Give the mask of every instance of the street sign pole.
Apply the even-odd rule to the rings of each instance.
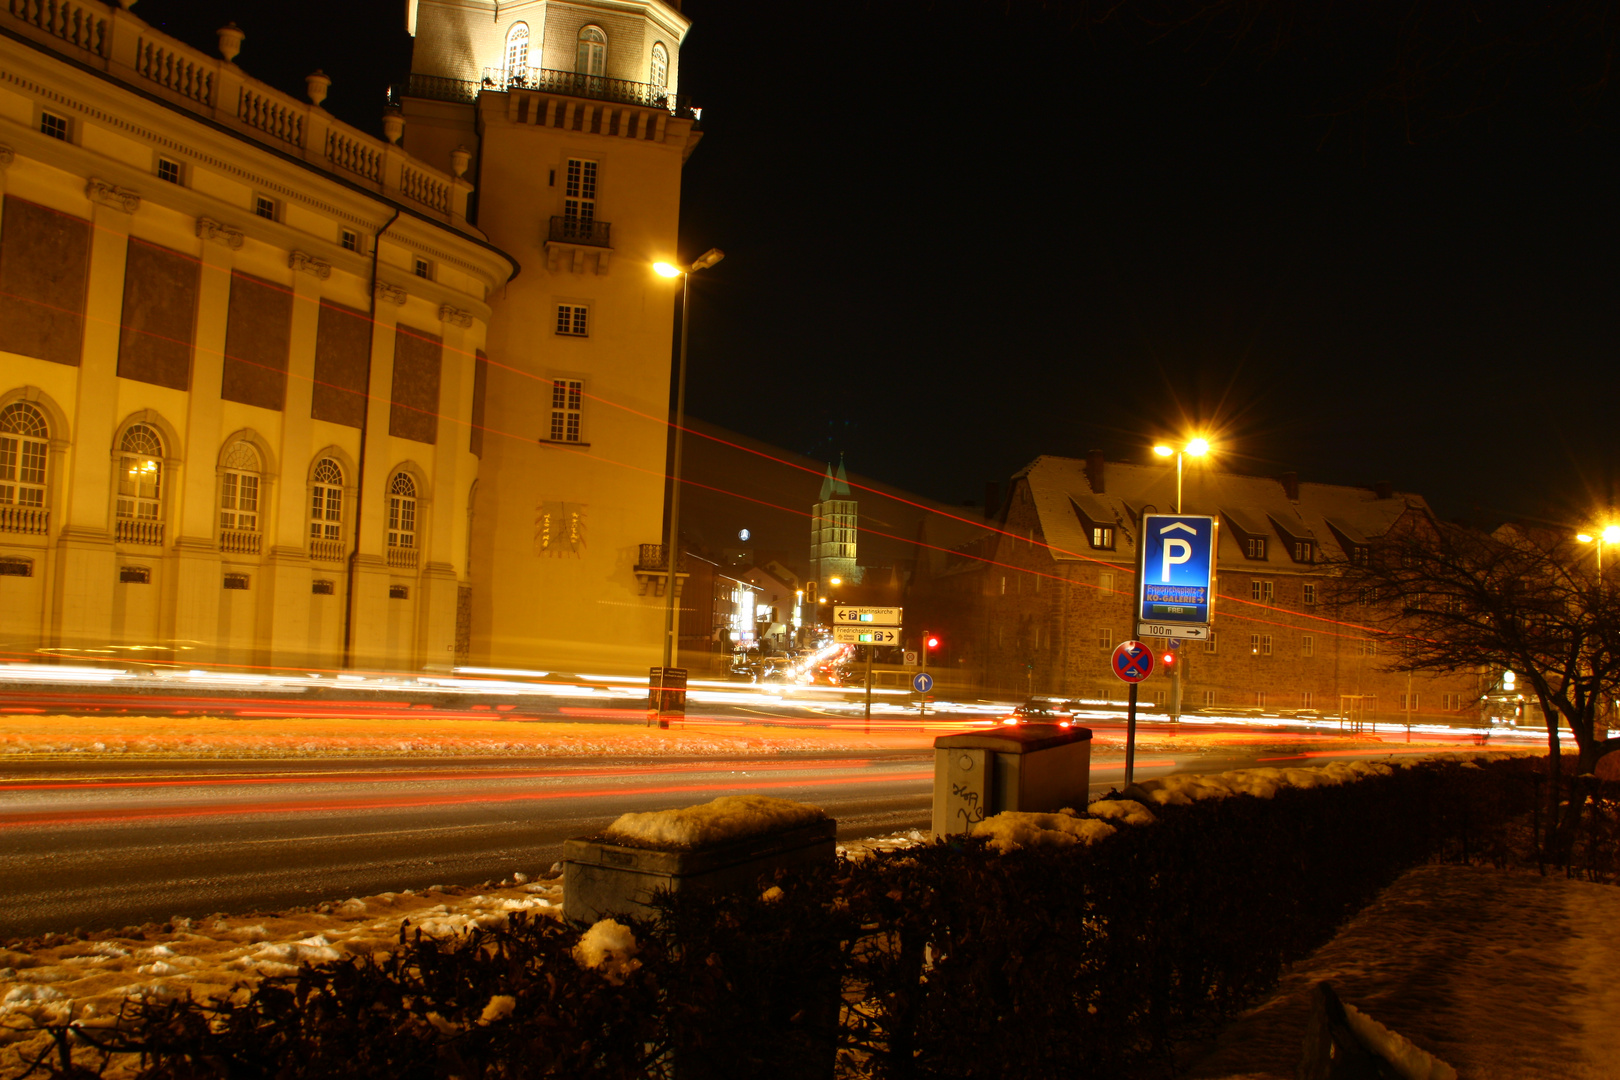
[[[869,643],[865,646],[866,656],[865,697],[864,716],[866,723],[866,733],[870,735],[870,716],[872,693],[874,644]]]
[[[1138,683],[1132,681],[1129,685],[1128,698],[1128,719],[1125,764],[1125,782],[1127,786],[1133,782],[1134,776],[1134,760],[1138,694]]]

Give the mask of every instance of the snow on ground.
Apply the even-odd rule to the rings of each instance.
[[[760,795],[723,796],[702,805],[649,812],[623,814],[603,832],[608,839],[660,846],[691,847],[712,845],[806,825],[826,819],[827,815],[821,808],[784,799]]]

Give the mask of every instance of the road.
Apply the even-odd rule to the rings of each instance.
[[[126,925],[220,912],[268,910],[435,884],[469,885],[521,871],[535,875],[560,858],[564,839],[598,831],[620,813],[694,804],[726,794],[761,793],[821,805],[838,820],[841,839],[928,828],[933,755],[922,750],[786,754],[743,757],[548,759],[361,760],[45,762],[7,764],[0,781],[0,937]],[[1277,756],[1275,743],[1262,750],[1182,754],[1142,753],[1137,760],[1138,779],[1182,771],[1210,772],[1253,765],[1259,755]],[[1092,789],[1105,791],[1123,779],[1122,754],[1100,748],[1093,760]]]

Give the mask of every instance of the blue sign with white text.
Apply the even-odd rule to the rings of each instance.
[[[1215,555],[1215,518],[1206,516],[1148,514],[1143,516],[1140,541],[1142,548],[1141,574],[1139,584],[1139,622],[1171,626],[1208,625],[1213,605],[1212,587]]]

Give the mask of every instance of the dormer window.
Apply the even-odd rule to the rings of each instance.
[[[1098,549],[1111,550],[1115,549],[1115,530],[1110,527],[1096,526],[1091,529],[1091,539],[1092,547]]]
[[[1247,538],[1245,542],[1245,554],[1248,559],[1260,560],[1266,558],[1266,538]]]
[[[1305,563],[1314,563],[1314,544],[1306,541],[1296,541],[1293,545],[1293,557],[1296,562]]]

